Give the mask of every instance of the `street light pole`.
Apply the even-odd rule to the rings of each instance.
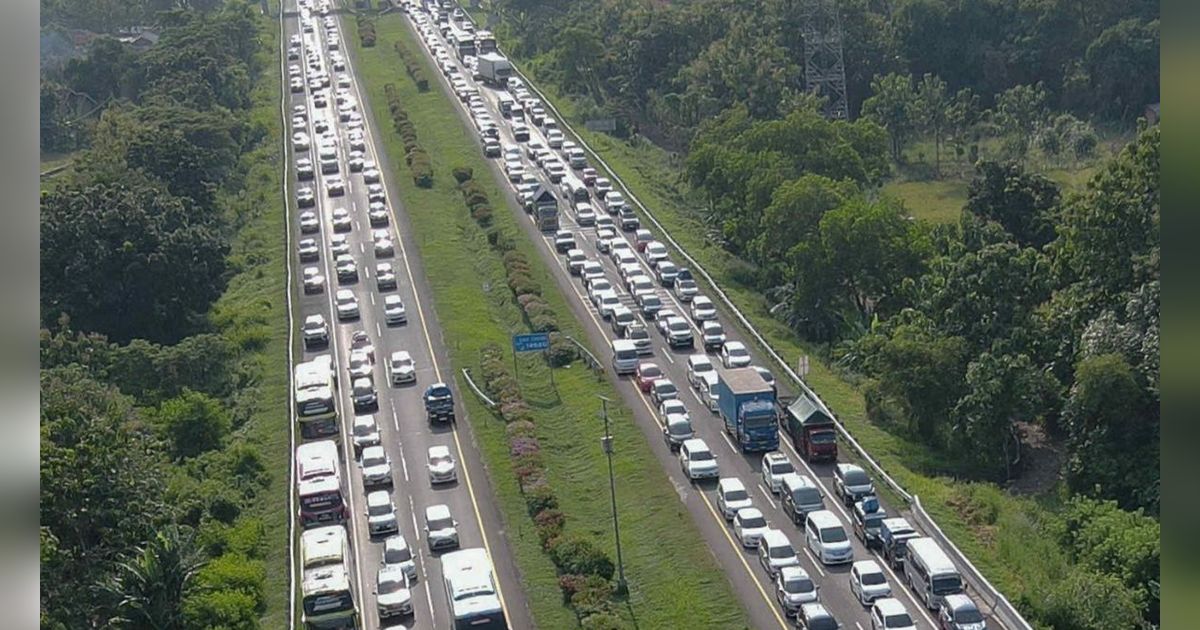
[[[609,399],[598,395],[602,402],[602,413],[605,424],[605,434],[601,442],[608,459],[608,469],[610,481],[610,492],[617,558],[618,578],[616,589],[618,593],[624,594],[627,590],[627,585],[624,574],[619,529],[619,525],[615,492],[615,479],[612,460],[614,451],[613,444],[613,439],[610,432],[609,419],[607,412],[607,403]]]

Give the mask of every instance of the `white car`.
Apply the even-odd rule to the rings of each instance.
[[[690,415],[684,402],[679,399],[664,400],[658,407],[659,414],[663,417],[674,415],[681,415],[690,419]]]
[[[782,568],[800,565],[800,560],[790,541],[781,529],[770,528],[761,534],[759,545],[759,559],[762,566],[773,579]]]
[[[320,223],[316,213],[312,211],[304,211],[299,216],[299,225],[302,233],[308,234],[319,231]]]
[[[621,304],[618,296],[615,291],[609,290],[597,294],[597,308],[604,320],[610,319],[615,308]]]
[[[888,597],[876,600],[871,607],[870,616],[872,630],[916,630],[916,624],[902,603],[897,599]]]
[[[600,253],[607,253],[611,250],[612,239],[616,238],[616,233],[612,229],[606,228],[601,228],[597,230],[597,234],[594,242],[596,250]]]
[[[743,546],[747,548],[756,549],[762,536],[769,528],[766,518],[758,508],[749,507],[738,510],[733,519],[733,528],[735,536]]]
[[[385,538],[382,555],[382,564],[386,566],[398,566],[406,575],[410,583],[417,581],[417,568],[411,548],[402,534],[398,534]]]
[[[378,445],[364,448],[360,462],[364,487],[370,487],[380,485],[392,485],[392,478],[390,460],[383,447]]]
[[[334,257],[350,253],[350,246],[348,238],[345,234],[336,234],[330,237],[330,250]]]
[[[381,438],[375,418],[373,414],[355,415],[353,422],[353,441],[356,453],[360,453],[364,448],[372,446],[377,446],[381,444]]]
[[[678,390],[674,384],[669,380],[665,378],[659,378],[654,381],[650,389],[651,396],[655,403],[660,403],[666,400],[678,398]]]
[[[795,616],[804,604],[816,602],[818,598],[817,587],[806,571],[800,566],[789,566],[780,569],[775,578],[776,598],[789,616]]]
[[[376,589],[376,599],[379,617],[383,619],[398,616],[413,614],[413,602],[407,573],[402,567],[394,565],[382,565],[378,571]]]
[[[690,385],[695,389],[699,390],[703,383],[703,374],[715,371],[715,366],[706,354],[698,353],[689,356],[687,362],[687,377]]]
[[[339,289],[335,296],[336,307],[338,319],[344,321],[358,319],[360,313],[357,299],[351,290],[345,289]]]
[[[349,359],[348,371],[352,381],[359,378],[369,378],[373,379],[373,363],[368,353],[362,350],[352,350]]]
[[[741,480],[735,477],[726,477],[719,480],[717,486],[717,505],[723,516],[727,521],[731,521],[740,509],[753,507],[751,496]]]
[[[863,606],[869,606],[874,600],[892,596],[892,590],[880,565],[875,560],[863,560],[852,563],[850,575],[850,590]]]
[[[457,523],[453,518],[447,505],[439,504],[425,508],[425,525],[424,529],[429,547],[431,551],[449,548],[457,548],[459,544],[457,528]]]
[[[323,316],[319,314],[315,314],[306,317],[302,327],[303,340],[306,348],[312,348],[327,345],[329,341],[328,328],[325,320]]]
[[[375,271],[377,289],[380,291],[392,290],[397,288],[397,282],[396,275],[390,263],[377,263]]]
[[[398,532],[398,523],[393,502],[387,490],[378,490],[366,494],[366,512],[368,523],[369,535],[374,536]]]
[[[679,460],[684,474],[691,480],[719,477],[719,467],[715,456],[704,441],[699,438],[694,438],[684,442],[680,447]]]
[[[409,352],[404,350],[400,350],[392,353],[389,359],[388,367],[389,377],[389,382],[393,385],[416,382],[415,364]]]
[[[599,294],[604,291],[612,291],[612,284],[607,278],[603,277],[596,277],[598,278],[586,279],[587,290],[589,299],[594,305],[598,306],[599,302]]]
[[[649,265],[653,268],[661,261],[667,260],[669,255],[666,246],[660,242],[656,241],[652,241],[645,246],[645,257]]]
[[[694,321],[698,323],[713,320],[717,318],[717,312],[714,304],[708,297],[701,295],[697,295],[693,297],[691,304],[691,314]]]
[[[764,454],[761,463],[761,472],[764,484],[772,494],[778,494],[782,483],[782,479],[786,474],[795,472],[793,465],[783,452],[773,451]]]
[[[374,237],[374,255],[378,258],[386,258],[394,256],[394,245],[390,237],[387,235],[386,230],[379,230]]]
[[[595,280],[604,278],[604,267],[600,262],[593,260],[588,260],[583,263],[580,274],[583,282],[590,283]],[[609,288],[612,288],[610,283]]]
[[[324,290],[325,280],[324,276],[320,274],[317,267],[307,267],[303,269],[303,285],[305,294],[311,294],[322,293]]]
[[[449,448],[443,445],[429,447],[427,455],[427,468],[431,484],[449,483],[457,480],[456,464]]]
[[[392,294],[384,297],[384,315],[386,324],[389,326],[399,325],[407,322],[407,316],[405,307],[400,296]]]
[[[744,344],[738,341],[728,341],[723,346],[720,354],[722,362],[725,368],[734,368],[745,367],[749,365],[751,361],[750,355]]]
[[[380,171],[372,165],[368,167],[364,165],[362,175],[365,183],[376,183],[380,181],[381,175]]]

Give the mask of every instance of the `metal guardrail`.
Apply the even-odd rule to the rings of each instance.
[[[587,347],[571,336],[567,335],[562,336],[572,342],[580,351],[584,353],[585,357],[593,369],[598,370],[603,370],[603,365]]]
[[[908,492],[883,469],[852,436],[821,397],[806,384],[803,380],[765,339],[704,268],[686,252],[608,163],[585,142],[580,135],[539,88],[513,63],[513,69],[527,87],[539,96],[545,105],[555,116],[561,127],[575,138],[578,144],[608,175],[610,180],[622,189],[626,198],[638,207],[643,215],[650,220],[670,246],[689,263],[689,268],[700,275],[756,343],[785,373],[833,419],[841,437],[856,453],[889,487],[906,501],[918,518],[943,548],[949,549],[977,586],[974,590],[991,599],[994,614],[1008,627],[1017,630],[1033,630],[1032,626],[1026,621],[1006,597],[995,588],[942,531],[920,504],[919,499]]]
[[[461,371],[465,380],[473,391],[481,400],[484,404],[490,408],[495,408],[498,404],[488,397],[475,383],[470,376],[467,368],[462,368]]]

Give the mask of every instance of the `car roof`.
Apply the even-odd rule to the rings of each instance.
[[[853,563],[852,568],[858,571],[860,574],[865,573],[881,573],[882,570],[878,563],[873,560],[861,560]]]
[[[892,598],[883,598],[875,600],[873,605],[879,609],[884,615],[907,613],[906,609],[898,599]]]
[[[682,446],[691,451],[703,450],[708,451],[710,450],[706,443],[701,438],[692,438],[685,441]]]
[[[806,570],[802,566],[796,565],[784,567],[779,568],[782,577],[785,581],[790,578],[808,578],[810,577]]]
[[[428,457],[436,457],[449,456],[450,452],[448,446],[442,445],[435,445],[428,448]]]
[[[742,519],[746,519],[758,517],[764,517],[763,513],[758,508],[752,507],[746,507],[738,510],[736,517]]]
[[[433,519],[446,517],[450,517],[450,511],[447,505],[443,504],[436,504],[438,505],[427,506],[425,510],[426,519]]]
[[[721,490],[726,491],[740,489],[745,491],[745,485],[738,477],[723,477],[718,482],[718,486]]]
[[[769,528],[763,533],[762,542],[767,545],[782,545],[786,544],[790,546],[791,543],[784,532],[780,529],[776,528]]]
[[[969,596],[960,593],[944,596],[944,602],[947,608],[954,611],[975,609],[978,610],[977,606]]]

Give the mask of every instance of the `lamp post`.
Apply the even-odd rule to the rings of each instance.
[[[610,483],[610,492],[617,558],[618,577],[616,589],[618,593],[624,594],[627,590],[627,584],[624,576],[617,507],[615,495],[615,480],[612,459],[614,450],[613,445],[613,439],[610,432],[607,405],[609,401],[606,397],[598,395],[602,402],[602,414],[605,424],[605,433],[601,441],[608,460],[608,468]]]

